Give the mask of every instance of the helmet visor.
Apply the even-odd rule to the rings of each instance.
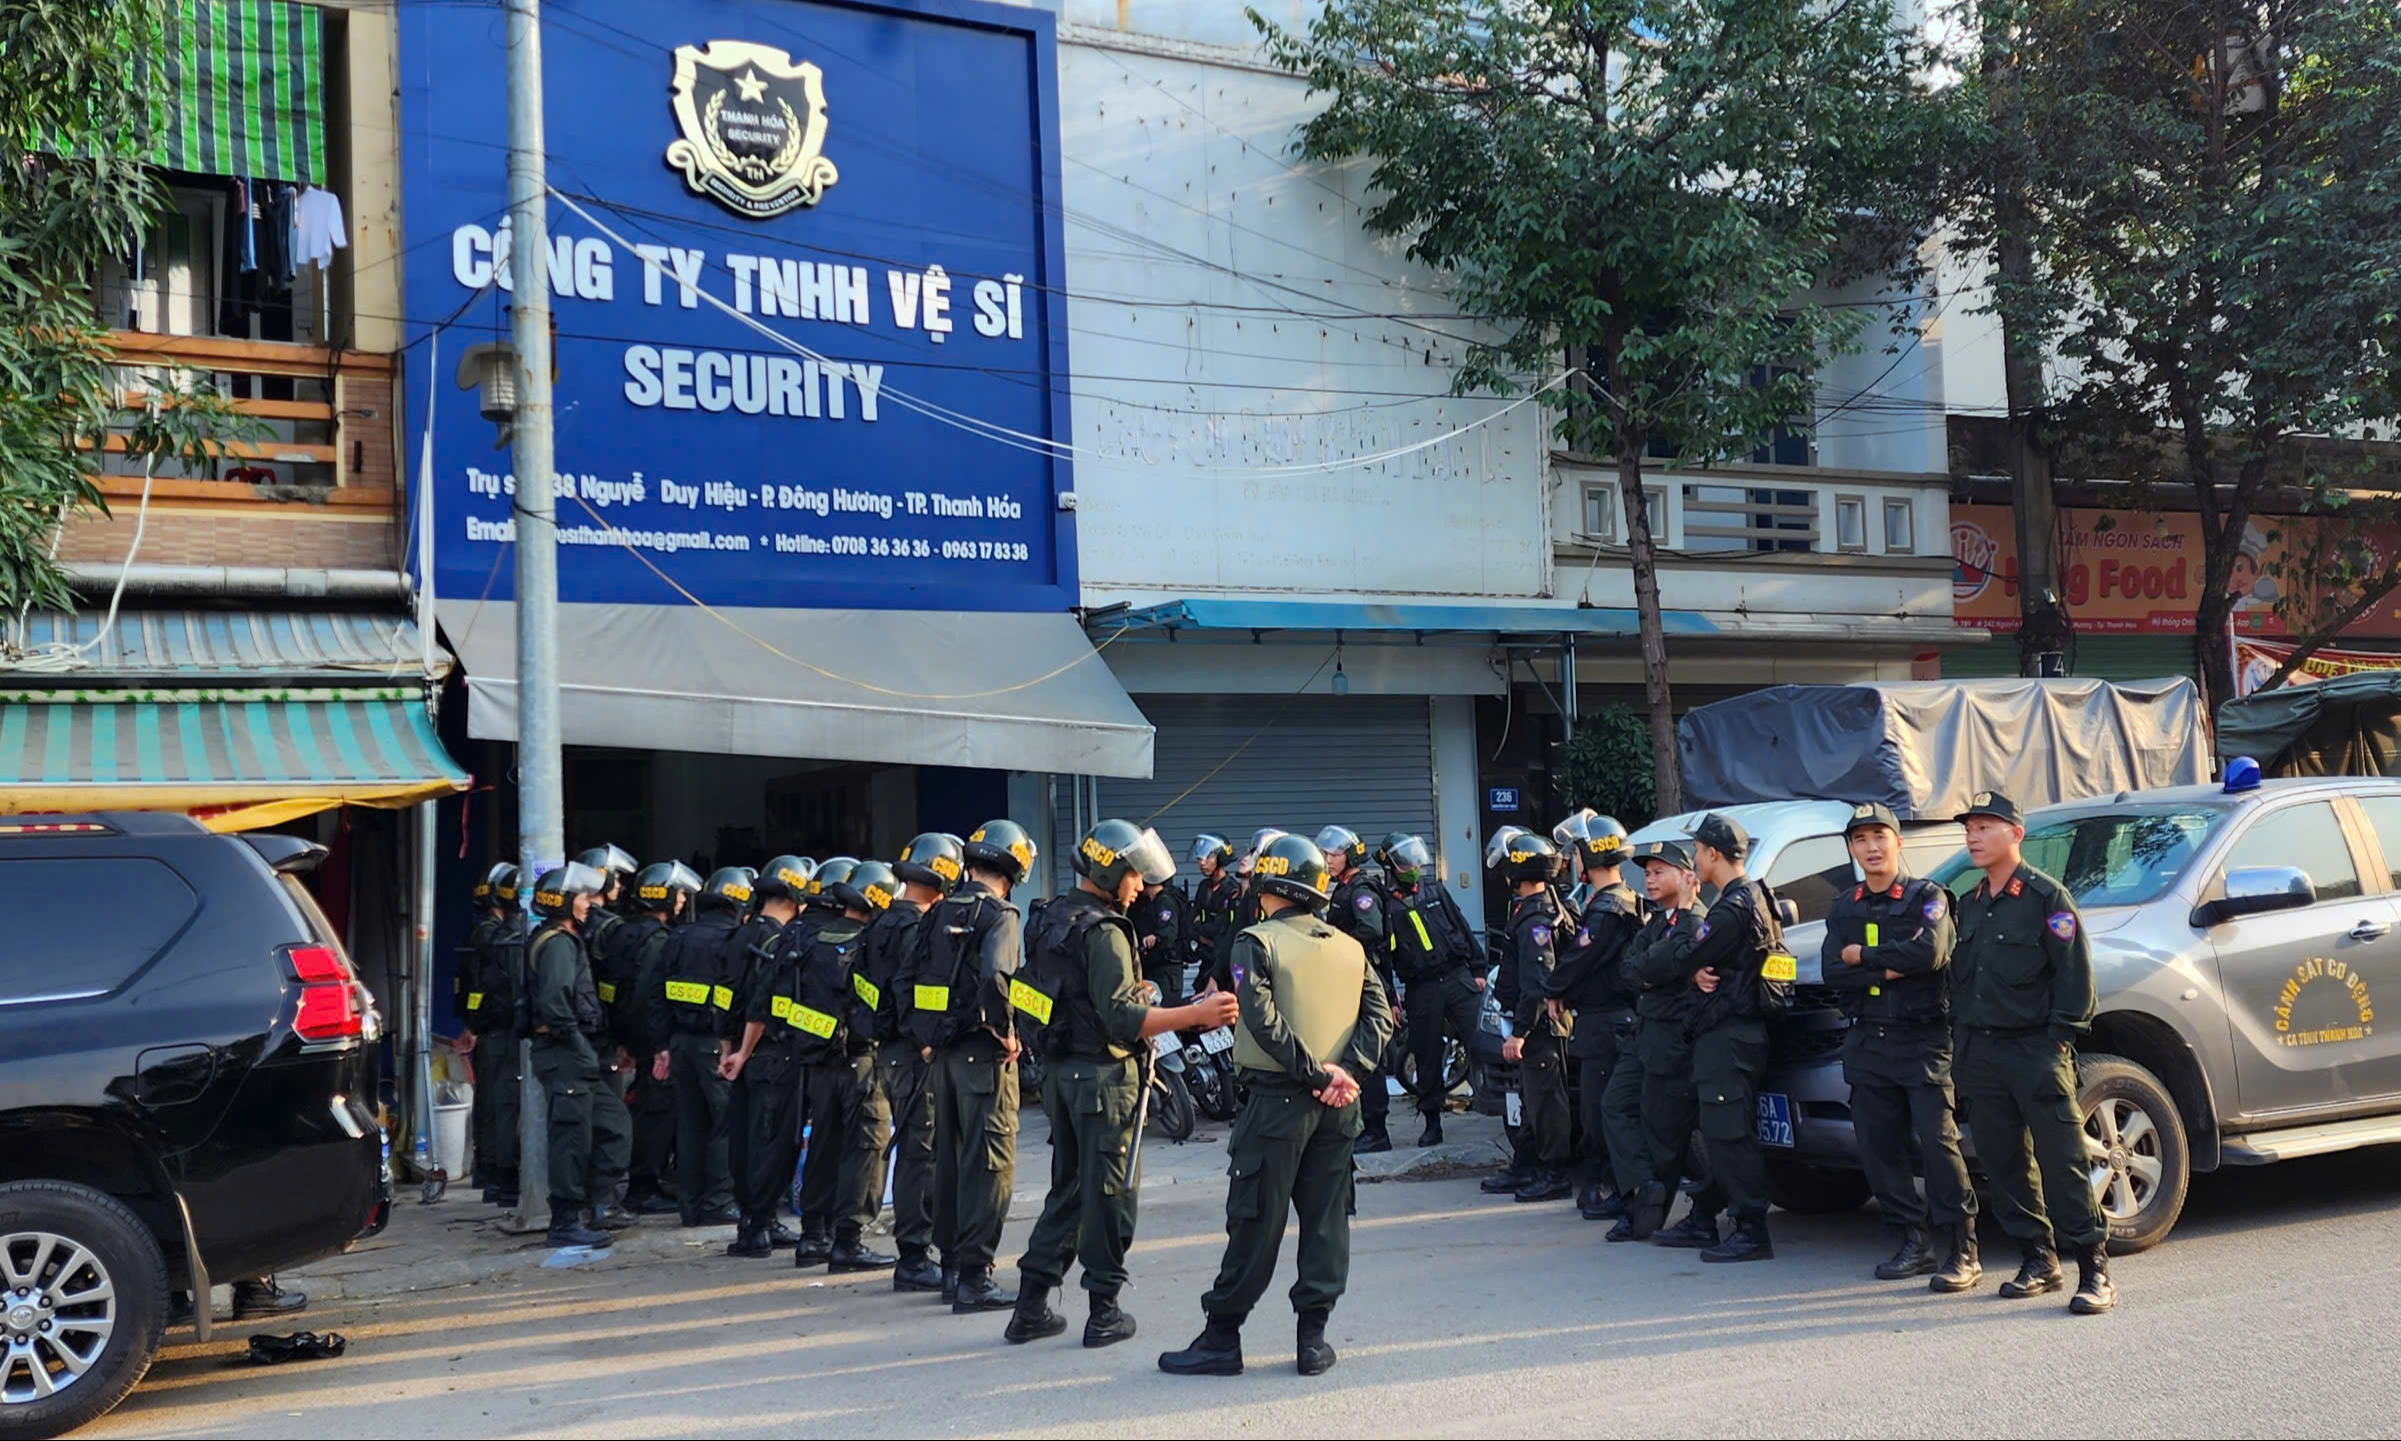
[[[1255,833],[1248,850],[1249,857],[1255,857],[1261,853],[1275,840],[1287,834],[1284,830],[1270,827],[1261,829]]]
[[[1212,834],[1204,833],[1196,837],[1190,857],[1196,863],[1214,856],[1223,856],[1231,853],[1231,844],[1222,837]]]
[[[1588,807],[1569,816],[1556,825],[1551,832],[1551,839],[1562,849],[1570,849],[1593,837],[1592,823],[1599,819],[1599,815]]]
[[[606,889],[608,878],[599,869],[579,861],[567,863],[562,871],[561,892],[570,897],[580,893],[600,893]]]
[[[1120,859],[1147,884],[1161,884],[1175,874],[1176,866],[1168,846],[1155,830],[1146,828],[1138,840],[1120,852]]]
[[[1337,852],[1349,852],[1359,845],[1359,838],[1355,833],[1344,827],[1329,825],[1316,834],[1315,843],[1321,851],[1330,858]]]
[[[670,890],[679,890],[695,894],[702,889],[704,884],[703,879],[687,865],[681,862],[675,862],[672,867],[667,883]]]
[[[1505,858],[1513,840],[1526,834],[1524,828],[1512,825],[1502,827],[1493,834],[1485,850],[1483,858],[1485,869],[1497,868]]]
[[[1432,869],[1434,863],[1430,848],[1422,837],[1410,836],[1390,847],[1389,856],[1396,870],[1412,874]]]

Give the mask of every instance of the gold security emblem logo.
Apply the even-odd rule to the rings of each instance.
[[[1976,793],[1971,804],[1978,806],[1986,806],[1991,804],[1993,800],[1993,793],[1986,791]]]
[[[1874,813],[1874,808],[1872,804],[1861,804],[1854,807],[1854,819],[1865,819],[1871,817]]]
[[[839,176],[836,166],[821,153],[828,126],[822,71],[815,63],[795,62],[785,50],[746,42],[714,39],[704,48],[688,45],[676,48],[671,107],[681,134],[665,150],[666,163],[681,172],[689,189],[748,219],[762,221],[817,203]]]

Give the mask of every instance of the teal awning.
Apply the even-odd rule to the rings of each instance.
[[[173,0],[174,22],[167,69],[169,113],[158,161],[168,168],[208,174],[323,184],[325,176],[323,16],[315,6],[283,0]]]

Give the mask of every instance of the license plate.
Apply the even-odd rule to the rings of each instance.
[[[1521,1092],[1509,1091],[1505,1093],[1505,1119],[1507,1124],[1513,1126],[1521,1124],[1523,1105]]]
[[[1201,1044],[1204,1051],[1210,1054],[1221,1053],[1231,1049],[1235,1043],[1231,1027],[1222,1027],[1202,1035]]]
[[[1761,1145],[1791,1149],[1795,1144],[1794,1133],[1789,1098],[1781,1093],[1760,1093],[1757,1098],[1756,1129]]]
[[[1173,1031],[1163,1031],[1154,1038],[1157,1055],[1164,1056],[1179,1053],[1183,1047],[1180,1040]]]

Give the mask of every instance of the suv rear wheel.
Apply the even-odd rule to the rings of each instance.
[[[2079,1094],[2095,1198],[2109,1225],[2111,1250],[2120,1254],[2135,1254],[2158,1244],[2172,1228],[2186,1201],[2190,1179],[2187,1142],[2181,1117],[2164,1086],[2150,1070],[2115,1055],[2092,1054],[2078,1061]]]
[[[55,1181],[0,1183],[0,1438],[54,1437],[82,1426],[111,1410],[145,1374],[160,1348],[168,1302],[168,1276],[160,1247],[145,1225],[117,1199],[88,1187]]]

